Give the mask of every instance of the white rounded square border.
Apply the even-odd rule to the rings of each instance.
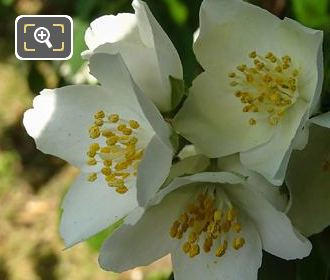
[[[71,17],[67,15],[19,15],[21,16],[17,16],[15,20],[15,55],[17,59],[22,60],[46,60],[50,61],[55,60],[68,60],[72,58],[73,54],[73,21]],[[70,21],[71,25],[71,49],[70,53],[67,57],[63,58],[24,58],[19,55],[17,51],[17,24],[20,19],[25,17],[62,17],[66,18]]]

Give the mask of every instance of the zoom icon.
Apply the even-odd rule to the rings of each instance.
[[[71,58],[73,45],[73,23],[71,17],[64,15],[24,15],[16,18],[15,27],[15,53],[17,58],[21,60],[66,60]]]

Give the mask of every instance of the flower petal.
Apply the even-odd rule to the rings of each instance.
[[[139,165],[138,169],[137,184],[137,195],[140,207],[146,205],[159,189],[166,179],[170,171],[172,160],[173,153],[171,149],[163,143],[157,135],[154,135],[144,152],[143,158]]]
[[[88,182],[86,178],[87,174],[82,173],[78,177],[73,185],[65,196],[62,206],[63,212],[61,217],[60,232],[63,239],[67,247],[72,246],[77,243],[84,240],[106,228],[120,219],[126,216],[131,211],[138,206],[136,195],[136,188],[131,188],[125,195],[119,195],[112,189],[106,185],[105,181],[101,177],[92,183]]]
[[[292,149],[293,141],[298,131],[300,131],[306,120],[308,107],[307,103],[298,99],[297,102],[286,113],[277,127],[277,131],[271,140],[265,144],[240,154],[240,159],[243,165],[261,174],[274,185],[282,185],[284,179],[287,166]]]
[[[123,40],[133,42],[138,42],[138,32],[136,18],[134,14],[126,13],[120,13],[115,16],[113,15],[106,15],[98,18],[91,23],[89,28],[85,31],[85,40],[86,44],[90,50],[93,50],[106,42],[113,43]],[[105,29],[108,32],[104,32]]]
[[[216,257],[213,252],[205,253],[201,250],[200,254],[194,258],[190,258],[182,252],[182,246],[177,246],[176,250],[172,253],[172,257],[174,276],[176,280],[198,280],[202,279],[227,280],[253,280],[257,279],[258,270],[261,265],[262,257],[262,244],[258,233],[253,222],[243,215],[240,215],[240,220],[242,223],[242,229],[241,233],[244,237],[247,243],[240,250],[236,251],[230,247],[221,258]],[[217,244],[214,244],[211,250],[215,249]]]
[[[201,7],[200,14],[200,31],[199,36],[194,45],[194,50],[198,60],[205,70],[217,73],[230,73],[236,66],[247,62],[249,53],[254,50],[260,53],[266,53],[272,50],[275,43],[271,35],[280,23],[281,22],[278,18],[267,11],[243,1],[239,0],[227,1],[229,0],[204,0]]]
[[[291,55],[294,63],[299,70],[299,83],[298,88],[301,98],[311,104],[310,111],[312,115],[318,108],[323,78],[323,64],[322,47],[323,35],[322,31],[315,30],[308,28],[293,20],[287,18],[281,20],[267,11],[256,6],[240,0],[229,1],[227,0],[205,0],[202,5],[200,15],[200,33],[198,39],[194,45],[195,53],[203,68],[212,73],[227,73],[232,71],[237,65],[248,64],[248,54],[252,51],[257,51],[258,53],[265,54],[270,51],[279,56]]]
[[[305,257],[309,255],[312,248],[312,246],[308,239],[305,238],[296,231],[288,218],[284,213],[277,210],[274,206],[258,193],[246,187],[238,185],[234,187],[226,187],[226,190],[234,204],[240,209],[244,210],[254,222],[257,228],[261,238],[264,250],[274,255],[287,260]]]
[[[190,200],[191,193],[186,190],[181,190],[168,196],[158,205],[150,208],[141,216],[141,209],[130,214],[125,220],[125,224],[121,227],[105,241],[101,250],[99,260],[100,266],[104,269],[119,272],[134,268],[138,266],[147,265],[169,253],[177,244],[176,240],[172,240],[169,234],[169,230],[171,226],[181,213],[184,206]]]
[[[51,154],[59,157],[77,166],[85,166],[86,153],[88,146],[91,142],[88,133],[88,129],[94,122],[93,114],[100,110],[108,110],[112,108],[117,112],[121,112],[127,108],[121,107],[117,104],[117,108],[113,103],[115,98],[113,94],[98,86],[69,86],[52,90],[47,89],[43,90],[39,96],[35,97],[33,104],[34,108],[25,112],[24,116],[23,123],[29,135],[34,138],[38,149],[47,154]]]
[[[309,103],[310,103],[309,114],[312,115],[319,111],[320,105],[320,97],[322,89],[323,77],[323,50],[322,52],[323,35],[322,31],[312,29],[304,26],[298,22],[288,18],[285,18],[281,23],[277,32],[277,42],[281,43],[283,49],[285,48],[286,53],[290,54],[294,60],[300,71],[298,89],[300,97]]]
[[[330,112],[328,112],[323,114],[322,114],[315,117],[310,120],[310,122],[311,122],[320,126],[327,127],[325,128],[330,128]]]
[[[228,85],[227,74],[216,76],[212,76],[208,72],[204,72],[195,79],[189,95],[186,101],[174,120],[174,126],[177,131],[190,141],[205,154],[210,157],[219,157],[250,149],[266,142],[270,139],[274,131],[273,127],[268,124],[266,115],[258,112],[258,125],[252,126],[248,123],[251,117],[255,117],[256,113],[246,113],[242,111],[242,105],[239,99],[232,94],[233,89]]]
[[[239,157],[238,153],[234,155],[225,157],[218,159],[218,166],[219,170],[224,171],[236,172],[237,173],[247,177],[246,181],[242,183],[245,187],[250,189],[253,191],[257,192],[270,202],[274,206],[280,211],[286,211],[288,204],[288,199],[287,195],[281,192],[280,188],[275,187],[271,184],[262,176],[257,173],[247,169],[247,168],[240,163]]]
[[[121,54],[134,80],[146,95],[151,98],[161,111],[169,111],[171,108],[171,87],[169,77],[170,75],[181,80],[183,76],[182,67],[179,56],[171,41],[153,16],[148,7],[143,1],[135,0],[132,4],[136,14],[120,14],[116,16],[108,16],[102,17],[94,21],[86,32],[86,41],[92,52],[84,52],[84,56],[87,58],[94,52],[114,54],[119,53]],[[109,30],[108,34],[104,36],[104,30]],[[115,30],[118,25],[119,31]]]
[[[165,196],[177,189],[181,187],[195,183],[219,183],[223,184],[226,183],[234,185],[242,183],[246,180],[244,177],[239,175],[232,172],[202,172],[189,176],[177,177],[169,184],[159,192],[155,196],[151,202],[151,205],[155,205],[159,203]]]
[[[310,140],[305,150],[293,152],[289,165],[286,179],[286,183],[291,192],[291,207],[288,213],[294,225],[305,234],[308,236],[320,232],[330,224],[330,190],[329,186],[330,178],[330,150],[329,146],[330,140],[330,129],[315,125],[310,126]]]
[[[90,58],[90,68],[91,72],[99,81],[103,86],[113,92],[117,93],[115,99],[131,108],[135,108],[138,113],[146,118],[152,128],[160,138],[168,147],[172,147],[169,139],[171,131],[170,129],[153,103],[147,98],[143,94],[139,88],[135,84],[130,75],[129,71],[120,55],[114,55],[97,53]]]

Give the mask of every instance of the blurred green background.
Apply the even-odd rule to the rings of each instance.
[[[25,280],[44,279],[50,280],[65,279],[76,280],[93,279],[98,280],[109,279],[156,280],[167,279],[171,270],[170,259],[166,258],[150,267],[136,269],[121,275],[117,275],[101,271],[97,264],[97,250],[106,232],[66,252],[57,231],[60,201],[78,171],[60,160],[37,151],[31,138],[26,134],[22,125],[22,116],[24,111],[31,106],[33,97],[43,88],[52,88],[74,83],[89,83],[86,66],[80,56],[81,51],[85,50],[84,33],[92,20],[104,14],[115,14],[119,12],[132,12],[131,0],[0,0],[0,280]],[[67,14],[74,18],[74,55],[68,62],[30,61],[19,61],[14,55],[14,23],[17,16],[24,14]],[[185,80],[189,86],[200,69],[191,49],[193,33],[198,26],[198,16],[201,0],[148,0],[149,7],[176,47],[183,62]],[[263,267],[259,275],[260,280],[326,280],[330,279],[330,230],[326,231],[312,238],[314,249],[310,257],[302,261],[286,262],[265,254]],[[325,56],[325,77],[323,97],[323,111],[330,110],[330,58],[329,54],[330,32],[330,0],[261,0],[252,2],[265,8],[281,17],[287,16],[295,19],[308,26],[324,30],[325,34],[324,52]]]

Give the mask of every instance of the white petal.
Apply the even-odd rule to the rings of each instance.
[[[180,59],[176,50],[172,43],[155,19],[146,4],[141,1],[135,0],[132,5],[135,10],[136,14],[120,14],[116,16],[108,16],[102,17],[94,21],[86,32],[85,39],[90,48],[93,48],[93,52],[97,52],[113,54],[120,53],[129,69],[134,80],[146,95],[151,98],[161,111],[167,111],[171,109],[171,87],[169,77],[170,75],[181,80],[183,75]],[[92,52],[84,53],[87,59]]]
[[[291,207],[288,214],[291,218],[294,225],[305,234],[309,236],[320,232],[330,224],[330,190],[329,186],[330,178],[330,151],[329,147],[330,139],[330,129],[322,127],[313,124],[310,129],[310,140],[305,150],[293,152],[289,165],[286,179],[286,183],[291,193]]]
[[[323,77],[323,53],[322,49],[323,37],[323,32],[306,27],[294,20],[287,18],[285,18],[281,23],[277,32],[277,40],[285,51],[292,56],[292,58],[299,68],[300,73],[298,79],[298,90],[301,98],[310,103],[310,116],[319,111],[320,105],[320,97],[322,89]]]
[[[173,154],[171,149],[162,142],[156,134],[151,140],[148,145],[144,153],[143,159],[139,164],[137,180],[137,194],[139,205],[143,206],[147,204],[154,195],[159,189],[166,179],[169,173],[171,167]]]
[[[99,260],[100,266],[104,269],[119,272],[134,268],[138,266],[147,265],[169,253],[177,244],[176,240],[172,239],[169,234],[169,229],[173,223],[179,216],[188,202],[190,197],[190,192],[180,190],[166,197],[159,205],[149,208],[140,219],[140,210],[131,214],[125,220],[125,224],[118,229],[115,233],[106,240],[101,250]]]
[[[262,257],[262,246],[260,238],[254,224],[248,218],[241,215],[242,228],[241,235],[245,237],[246,243],[241,249],[237,251],[231,248],[231,242],[229,241],[228,249],[225,255],[220,258],[215,256],[213,250],[215,250],[219,244],[214,244],[212,251],[206,254],[202,249],[201,252],[198,256],[191,258],[183,253],[181,246],[178,246],[172,254],[172,260],[175,280],[199,280],[203,279],[222,280],[256,280],[258,270],[261,265]]]
[[[194,50],[198,60],[204,69],[216,73],[220,71],[224,73],[230,73],[236,66],[247,62],[249,53],[254,50],[260,53],[266,53],[273,50],[276,43],[272,36],[273,32],[281,22],[277,17],[258,7],[239,0],[227,1],[229,0],[204,0],[201,7],[200,14],[200,31],[198,39],[194,45]]]
[[[171,131],[170,129],[153,103],[147,98],[143,94],[139,88],[135,85],[125,64],[120,55],[114,55],[97,53],[90,58],[90,69],[92,74],[96,76],[99,81],[103,86],[111,91],[116,93],[116,99],[118,99],[120,103],[127,104],[130,108],[134,108],[138,113],[146,118],[152,128],[160,138],[168,147],[172,148],[172,146],[169,139]]]
[[[311,122],[323,127],[330,128],[330,112],[329,112],[322,114],[313,118],[310,120]]]
[[[252,190],[241,185],[242,186],[226,187],[226,190],[234,204],[240,209],[244,210],[254,222],[257,228],[261,238],[264,250],[274,255],[287,260],[305,257],[309,255],[312,248],[312,246],[309,240],[300,235],[294,228],[288,218],[284,213],[277,210],[263,197],[259,193],[251,191]]]
[[[288,199],[287,195],[281,192],[280,188],[274,186],[267,181],[264,177],[253,171],[249,170],[240,163],[239,157],[238,153],[234,155],[221,158],[218,159],[218,166],[219,170],[224,171],[236,172],[237,173],[247,177],[246,182],[241,183],[247,188],[259,193],[266,199],[274,206],[279,210],[282,211],[286,210],[288,205]]]
[[[78,177],[73,185],[65,196],[62,206],[63,212],[61,217],[60,232],[66,246],[71,246],[81,241],[85,240],[91,236],[106,228],[120,219],[126,216],[132,210],[137,207],[136,188],[131,188],[125,195],[119,195],[114,189],[107,186],[103,178],[98,178],[94,183],[87,182],[87,174],[82,173]]]
[[[248,62],[248,54],[252,51],[256,51],[261,54],[265,54],[270,51],[279,56],[290,55],[295,65],[300,70],[298,88],[301,98],[311,104],[310,112],[314,113],[319,103],[319,97],[321,92],[323,77],[323,69],[322,46],[323,35],[321,31],[311,29],[303,26],[294,20],[288,19],[281,20],[268,12],[256,6],[240,0],[229,1],[227,0],[205,0],[202,5],[200,15],[200,33],[198,39],[194,44],[194,48],[197,58],[205,70],[215,74],[231,72],[237,66]]]
[[[261,174],[274,185],[282,185],[285,176],[285,172],[292,149],[293,141],[299,130],[301,130],[306,121],[308,105],[304,101],[299,100],[288,110],[287,110],[284,116],[276,128],[276,132],[272,139],[267,143],[248,151],[241,153],[240,156],[241,162],[248,168],[256,171]]]
[[[155,196],[151,203],[153,205],[157,204],[167,195],[177,189],[183,186],[189,185],[195,183],[218,183],[222,184],[226,183],[234,185],[242,183],[246,180],[244,177],[234,173],[230,172],[202,172],[189,176],[185,176],[176,178],[168,185],[158,193]]]
[[[189,95],[186,101],[174,120],[174,126],[177,131],[190,141],[205,154],[210,157],[218,157],[227,155],[250,149],[266,142],[270,139],[275,129],[269,125],[267,121],[267,116],[261,113],[246,113],[242,112],[243,106],[239,99],[233,95],[234,89],[228,85],[227,74],[212,76],[209,72],[204,72],[195,79]],[[252,126],[249,123],[249,119],[253,117],[257,119],[258,125]]]
[[[113,104],[115,97],[113,92],[109,92],[98,86],[69,86],[52,90],[43,90],[39,96],[35,97],[33,104],[34,108],[27,111],[24,115],[23,123],[29,135],[34,138],[38,149],[45,153],[54,155],[64,159],[74,165],[79,166],[84,166],[86,159],[86,153],[88,146],[92,141],[89,137],[88,129],[94,122],[94,113],[100,110],[107,111],[113,109],[114,112],[121,113],[129,108],[122,107],[126,105]],[[136,116],[133,110],[131,117]]]

